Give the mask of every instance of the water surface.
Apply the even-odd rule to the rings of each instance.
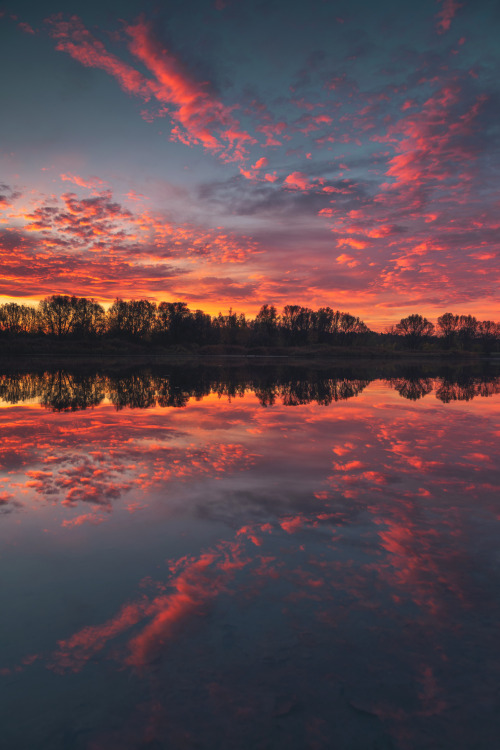
[[[134,370],[12,370],[0,376],[0,517],[2,617],[0,621],[1,725],[6,748],[101,750],[144,748],[261,748],[422,749],[493,748],[500,731],[498,706],[500,585],[500,517],[499,496],[500,376],[491,368],[437,371],[394,368],[388,372],[308,366],[234,367],[177,367]]]

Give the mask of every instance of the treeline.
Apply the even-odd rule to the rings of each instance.
[[[238,372],[219,374],[182,368],[168,375],[156,373],[149,369],[125,373],[90,373],[85,375],[63,370],[0,375],[0,400],[13,404],[37,399],[41,405],[54,411],[74,411],[94,408],[106,400],[117,408],[186,407],[192,398],[198,400],[214,393],[221,397],[233,398],[242,397],[248,392],[254,393],[262,406],[282,405],[295,406],[312,403],[324,406],[357,397],[376,377],[330,376],[325,373],[304,371],[292,372],[286,370],[279,372],[264,371],[245,376]],[[486,397],[500,393],[500,377],[493,375],[471,376],[444,376],[435,378],[415,375],[385,379],[385,384],[396,390],[403,398],[416,401],[434,392],[437,399],[445,403],[453,401],[468,401],[478,397]]]
[[[399,323],[389,329],[389,335],[403,337],[411,348],[418,348],[423,342],[438,338],[441,345],[448,349],[456,347],[468,350],[473,349],[476,344],[480,344],[483,350],[490,351],[498,347],[500,339],[500,323],[489,320],[481,321],[470,315],[458,315],[448,312],[437,318],[437,326],[421,315],[415,314],[402,319]]]
[[[93,299],[62,295],[53,295],[43,300],[35,307],[10,303],[0,305],[0,332],[10,335],[40,335],[58,338],[89,338],[110,337],[172,345],[181,344],[213,344],[260,345],[271,344],[294,345],[322,342],[350,342],[355,336],[368,333],[368,328],[360,319],[348,313],[337,311],[327,307],[316,311],[296,305],[286,305],[280,315],[273,305],[264,305],[254,319],[248,320],[244,314],[232,312],[212,316],[199,310],[191,311],[185,302],[161,302],[157,304],[146,299],[130,300],[117,299],[107,311]]]
[[[409,315],[383,334],[371,331],[359,317],[327,307],[316,310],[297,305],[286,305],[280,313],[274,305],[264,304],[254,319],[249,319],[242,313],[229,312],[212,316],[200,310],[191,311],[185,302],[161,302],[157,304],[146,299],[130,300],[116,299],[107,311],[94,299],[63,295],[51,295],[34,306],[12,303],[0,304],[0,334],[4,337],[44,337],[52,339],[95,340],[115,339],[169,347],[194,347],[212,345],[251,347],[278,347],[318,345],[350,346],[356,344],[415,349],[450,349],[494,351],[500,348],[500,324],[489,320],[481,321],[470,315],[445,314],[438,318],[436,326],[420,314]]]

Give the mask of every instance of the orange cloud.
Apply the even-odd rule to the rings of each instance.
[[[337,245],[338,247],[347,246],[359,250],[366,248],[368,243],[364,240],[360,240],[350,237],[346,237],[338,240]]]
[[[89,189],[94,189],[101,188],[105,185],[104,181],[96,177],[92,177],[85,179],[79,176],[68,173],[69,174],[61,174],[59,178],[63,181],[68,181],[73,183],[78,186],[83,187]]]
[[[353,268],[359,265],[359,261],[352,256],[347,254],[342,254],[336,257],[336,261],[341,264],[346,265],[351,268]]]
[[[104,522],[105,518],[92,513],[80,515],[72,519],[66,519],[62,521],[62,527],[73,527],[82,525],[87,523],[93,525],[98,525]]]
[[[187,299],[191,288],[200,290],[200,270],[205,269],[205,279],[211,279],[209,268],[215,264],[220,284],[226,277],[220,272],[221,264],[241,263],[258,248],[251,239],[218,229],[200,227],[190,224],[172,224],[161,215],[141,208],[132,211],[115,200],[111,191],[92,189],[92,197],[82,198],[73,192],[63,193],[60,197],[37,202],[31,207],[21,206],[12,213],[10,196],[6,195],[5,208],[9,209],[11,227],[0,231],[0,261],[4,270],[0,285],[0,294],[23,296],[27,280],[30,284],[30,296],[38,298],[54,293],[76,294],[95,297],[104,301],[120,296],[150,296],[162,290],[164,296],[174,279],[182,277],[183,297]],[[72,174],[81,186],[91,183]]]

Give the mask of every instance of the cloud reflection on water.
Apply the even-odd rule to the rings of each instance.
[[[2,426],[0,503],[7,508],[13,499],[24,504],[2,520],[21,519],[8,530],[21,545],[23,525],[32,513],[40,513],[54,549],[66,549],[70,537],[79,545],[111,543],[114,534],[137,525],[141,554],[146,554],[152,528],[161,528],[168,540],[173,519],[183,517],[190,528],[201,521],[214,531],[198,549],[168,559],[116,604],[79,617],[77,624],[53,623],[52,644],[43,650],[26,650],[21,660],[2,662],[3,674],[29,680],[33,670],[47,669],[69,685],[89,674],[108,674],[113,667],[144,690],[122,698],[129,707],[119,730],[95,718],[84,748],[212,747],[226,734],[233,746],[254,747],[265,738],[276,748],[349,746],[395,748],[467,747],[461,739],[476,736],[474,710],[483,716],[482,749],[498,723],[487,707],[496,689],[495,649],[498,575],[494,563],[498,546],[498,420],[500,408],[496,378],[467,380],[388,378],[354,387],[357,397],[329,401],[307,398],[299,379],[247,388],[226,382],[222,390],[190,397],[185,408],[158,405],[157,395],[145,409],[110,403],[109,382],[100,387],[108,399],[94,409],[51,411],[29,402],[0,409]],[[470,691],[464,675],[481,687],[474,709],[463,708]]]

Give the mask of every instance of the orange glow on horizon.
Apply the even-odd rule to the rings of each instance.
[[[359,317],[375,332],[383,332],[402,318],[418,312],[435,324],[438,317],[447,312],[474,316],[480,320],[500,320],[500,305],[494,309],[488,299],[481,304],[474,302],[453,305],[451,309],[436,308],[418,304],[410,307],[402,304],[399,308],[392,304],[386,305],[374,302],[373,306],[365,302],[357,305],[346,300],[340,301],[335,305],[326,296],[319,298],[315,296],[312,302],[310,299],[305,301],[295,299],[285,300],[276,306],[279,314],[286,304],[297,304],[314,309],[329,306]],[[255,317],[263,304],[274,304],[265,300],[253,303],[237,304],[230,296],[215,303],[211,300],[201,301],[197,298],[190,302],[190,295],[168,297],[151,292],[133,297],[118,294],[111,297],[92,296],[107,310],[116,298],[133,299],[147,299],[156,303],[180,301],[186,302],[192,311],[200,309],[205,313],[216,316],[220,313],[227,314],[230,308],[235,314],[244,314],[249,320]],[[30,297],[17,297],[0,295],[0,304],[15,303],[35,306],[48,295],[34,295]],[[54,294],[70,294],[64,289],[53,291]],[[389,315],[388,310],[395,311]]]

